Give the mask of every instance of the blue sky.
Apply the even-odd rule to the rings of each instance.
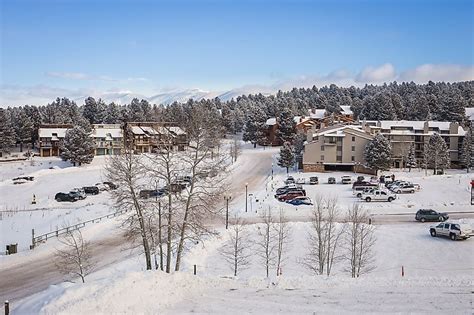
[[[473,78],[474,28],[474,17],[473,1],[390,1],[386,0],[372,1],[167,1],[103,1],[45,0],[25,1],[0,0],[2,4],[1,31],[1,44],[2,90],[7,89],[8,101],[27,93],[32,100],[39,87],[65,93],[90,90],[96,93],[124,90],[149,95],[164,91],[195,88],[211,91],[223,91],[244,86],[287,87],[294,85],[325,84],[331,82],[342,85],[384,82],[394,80],[464,80]]]

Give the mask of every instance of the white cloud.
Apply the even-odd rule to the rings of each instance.
[[[152,91],[148,94],[134,90],[129,86],[136,82],[149,81],[145,78],[131,77],[120,80],[104,76],[91,76],[83,73],[67,72],[49,72],[47,76],[77,80],[98,80],[118,82],[121,88],[117,89],[99,90],[95,88],[85,89],[67,89],[58,87],[43,85],[26,86],[0,85],[0,107],[17,106],[26,104],[43,105],[52,101],[57,97],[67,97],[81,104],[87,95],[97,98],[102,98],[106,101],[114,101],[120,103],[127,103],[133,97],[153,99],[158,97],[162,99],[183,98],[187,95],[194,97],[214,97],[219,95],[224,100],[244,94],[250,94],[261,93],[266,95],[275,93],[279,90],[287,91],[295,87],[304,87],[308,88],[314,85],[318,87],[327,86],[334,84],[344,87],[354,86],[362,87],[367,83],[375,83],[379,84],[392,81],[413,81],[417,83],[424,83],[430,80],[437,82],[441,81],[450,82],[474,80],[474,67],[459,65],[442,65],[426,64],[402,72],[398,75],[395,68],[389,62],[383,65],[366,67],[359,73],[355,75],[347,70],[341,69],[332,72],[326,75],[301,76],[290,78],[282,79],[270,85],[250,84],[227,91],[219,92],[196,91],[185,88],[170,87]]]
[[[412,69],[408,70],[401,73],[399,77],[399,81],[413,81],[417,83],[425,83],[431,80],[435,82],[444,81],[448,82],[459,81],[467,81],[474,80],[474,66],[467,66],[448,64],[441,65],[429,64],[425,64]]]
[[[363,83],[381,83],[391,81],[396,78],[396,73],[395,69],[393,65],[389,63],[386,63],[377,67],[372,67],[370,66],[365,68],[356,76],[355,81]]]

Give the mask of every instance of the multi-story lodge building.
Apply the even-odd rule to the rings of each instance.
[[[361,123],[364,129],[373,135],[380,133],[390,140],[392,148],[392,165],[396,168],[404,167],[405,162],[408,151],[411,145],[415,145],[415,155],[420,164],[424,156],[424,147],[429,142],[430,136],[436,133],[440,134],[446,143],[450,154],[451,166],[455,167],[459,166],[463,138],[466,133],[465,129],[456,122],[422,121],[367,121]]]
[[[48,125],[41,125],[38,132],[38,136],[39,152],[40,156],[44,157],[55,156],[59,156],[60,152],[60,148],[64,139],[67,130],[73,126],[66,124],[50,124]]]
[[[392,148],[392,166],[396,168],[404,167],[410,146],[414,145],[416,158],[421,163],[424,156],[424,149],[430,138],[435,133],[440,134],[448,146],[452,167],[459,167],[463,140],[466,133],[464,128],[455,122],[419,121],[365,121],[358,125],[334,126],[318,130],[313,129],[308,132],[303,157],[303,171],[347,170],[368,171],[364,167],[365,163],[364,154],[365,146],[376,134],[380,133],[390,140]]]
[[[125,146],[126,140],[131,145],[135,153],[144,153],[157,152],[164,147],[182,151],[188,144],[187,134],[180,128],[170,123],[155,123],[151,122],[141,123],[133,123],[122,124],[94,124],[92,130],[91,136],[95,144],[95,155],[113,155],[120,154]],[[62,143],[68,129],[72,128],[72,125],[42,125],[39,129],[39,150],[40,156],[59,156]]]
[[[364,157],[364,150],[367,143],[373,139],[373,135],[364,130],[361,126],[349,125],[336,125],[318,130],[313,129],[308,132],[307,137],[307,144],[305,145],[303,157],[303,170],[306,172],[320,172],[332,170],[367,172],[371,172],[364,167],[365,162]]]

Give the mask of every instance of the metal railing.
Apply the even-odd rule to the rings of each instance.
[[[34,228],[32,231],[32,245],[30,249],[32,249],[40,243],[45,243],[48,239],[62,235],[74,230],[77,230],[86,226],[86,224],[93,223],[99,223],[102,219],[106,219],[113,218],[117,216],[127,212],[127,210],[120,210],[113,213],[110,213],[106,215],[89,220],[85,221],[66,227],[49,232],[36,236],[34,234]]]

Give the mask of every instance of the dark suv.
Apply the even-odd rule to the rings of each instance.
[[[74,202],[78,200],[79,199],[75,196],[69,193],[60,193],[62,192],[55,194],[55,200],[58,202],[68,201],[69,202]]]
[[[442,222],[447,220],[450,216],[446,213],[440,213],[434,210],[430,209],[421,209],[417,211],[415,218],[418,221],[424,222],[429,221],[438,221]]]
[[[86,186],[84,187],[83,188],[83,189],[86,194],[90,194],[95,195],[99,194],[99,188],[95,186]]]

